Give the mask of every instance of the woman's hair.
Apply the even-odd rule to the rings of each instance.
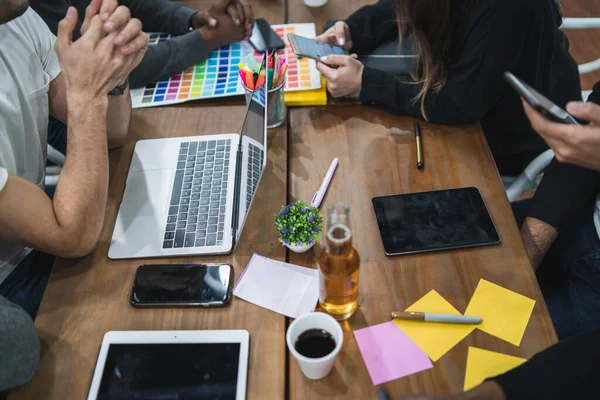
[[[413,36],[417,44],[417,64],[412,76],[416,84],[421,84],[422,88],[412,101],[421,103],[421,113],[426,120],[425,99],[429,92],[438,93],[447,82],[450,70],[451,54],[458,54],[458,46],[462,45],[462,33],[471,9],[472,0],[396,0],[396,4],[400,41],[404,40],[409,35]]]

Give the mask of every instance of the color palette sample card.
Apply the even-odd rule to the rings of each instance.
[[[272,29],[285,41],[286,48],[278,52],[279,56],[286,57],[288,66],[286,87],[286,91],[301,90],[312,90],[321,88],[320,74],[316,69],[316,61],[311,59],[305,58],[299,59],[292,50],[286,35],[291,33],[313,39],[316,35],[315,25],[311,23],[303,24],[272,25]]]
[[[208,59],[169,78],[150,84],[145,87],[131,90],[132,108],[139,108],[159,106],[180,103],[192,100],[205,99],[243,95],[245,92],[238,74],[238,63],[246,58],[248,54],[253,54],[259,63],[264,54],[256,52],[248,41],[244,41],[219,48],[211,52]],[[286,48],[279,51],[279,55],[286,57],[288,65],[287,79],[285,91],[313,90],[321,87],[321,79],[314,60],[304,59],[298,60],[287,43],[286,34],[293,33],[311,38],[317,36],[314,23],[302,24],[273,25],[272,27],[286,43]],[[150,33],[149,38],[151,45],[170,39],[169,34]]]

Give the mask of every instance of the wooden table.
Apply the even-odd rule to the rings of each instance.
[[[315,382],[304,377],[293,357],[288,360],[290,373],[288,393],[290,399],[345,398],[376,398],[376,392],[352,334],[354,330],[388,321],[390,312],[405,309],[432,289],[437,291],[460,311],[464,311],[481,277],[537,300],[533,313],[522,342],[518,347],[476,330],[435,364],[434,368],[385,385],[393,397],[405,393],[431,392],[444,393],[462,391],[467,349],[472,346],[528,358],[557,340],[535,276],[528,261],[513,215],[486,141],[478,125],[454,128],[438,126],[422,123],[425,169],[417,170],[413,130],[414,118],[394,117],[380,110],[358,106],[295,109],[290,114],[289,201],[308,200],[319,185],[332,159],[338,156],[340,163],[321,209],[326,211],[328,205],[341,200],[350,206],[353,243],[360,255],[359,310],[343,324],[345,342],[332,373],[325,379]],[[470,186],[479,188],[502,238],[502,245],[435,253],[395,257],[385,257],[371,203],[372,196]],[[316,267],[315,255],[318,251],[303,254],[289,253],[289,263]]]
[[[248,399],[313,399],[331,397],[374,398],[375,392],[350,330],[386,321],[390,311],[403,309],[434,288],[462,312],[479,279],[485,278],[538,300],[521,346],[517,348],[481,332],[475,332],[434,365],[434,369],[386,385],[394,395],[415,391],[432,392],[458,391],[462,388],[467,346],[473,345],[510,354],[528,357],[557,340],[537,284],[526,257],[511,211],[485,140],[478,126],[448,128],[423,124],[426,168],[423,172],[416,170],[411,118],[397,118],[376,109],[345,105],[290,110],[288,125],[269,132],[268,165],[236,251],[230,256],[156,259],[150,262],[172,263],[189,262],[231,262],[238,278],[253,253],[314,267],[314,252],[303,255],[289,254],[280,246],[274,229],[265,229],[265,223],[279,206],[297,199],[309,200],[334,156],[340,157],[340,165],[326,198],[325,205],[341,199],[350,205],[356,247],[362,257],[359,311],[343,326],[346,333],[344,347],[330,376],[322,381],[309,381],[303,377],[285,347],[286,318],[235,298],[228,308],[205,310],[164,309],[132,309],[127,302],[136,267],[147,260],[108,260],[107,251],[135,142],[140,139],[234,132],[239,130],[244,108],[240,98],[134,111],[130,133],[124,147],[110,154],[111,182],[104,226],[98,247],[92,255],[79,260],[58,260],[52,273],[36,322],[42,343],[42,354],[37,373],[32,381],[12,394],[10,399],[83,399],[87,393],[103,335],[110,330],[188,329],[247,329],[251,336]],[[384,256],[370,203],[371,196],[411,191],[448,188],[474,185],[480,188],[504,241],[500,246],[406,257],[388,258]],[[362,4],[375,2],[359,0],[330,0],[327,6],[319,10],[307,9],[300,0],[253,0],[254,14],[273,23],[317,21],[317,32],[321,30],[326,20],[345,17]],[[213,0],[182,1],[191,8],[207,8]]]

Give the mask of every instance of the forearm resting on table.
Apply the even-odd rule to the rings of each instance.
[[[526,248],[529,258],[534,270],[537,270],[546,253],[558,236],[558,231],[546,222],[528,216],[523,223],[521,229],[521,236]]]
[[[121,146],[124,142],[130,126],[131,112],[131,101],[129,88],[122,95],[114,96],[108,96],[108,108],[106,121],[107,141],[109,150]]]
[[[0,193],[0,240],[18,243],[62,257],[73,258],[84,256],[94,249],[102,227],[108,187],[108,169],[106,135],[106,113],[107,103],[105,99],[95,100],[84,98],[74,98],[69,101],[68,124],[68,147],[65,165],[62,169],[53,200],[49,198],[41,188],[22,178],[10,174],[4,188]]]

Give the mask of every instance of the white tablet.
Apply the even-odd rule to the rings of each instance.
[[[249,350],[249,333],[244,330],[218,330],[195,331],[112,331],[106,333],[103,340],[87,400],[162,399],[204,399],[241,400],[246,398],[247,377]]]

